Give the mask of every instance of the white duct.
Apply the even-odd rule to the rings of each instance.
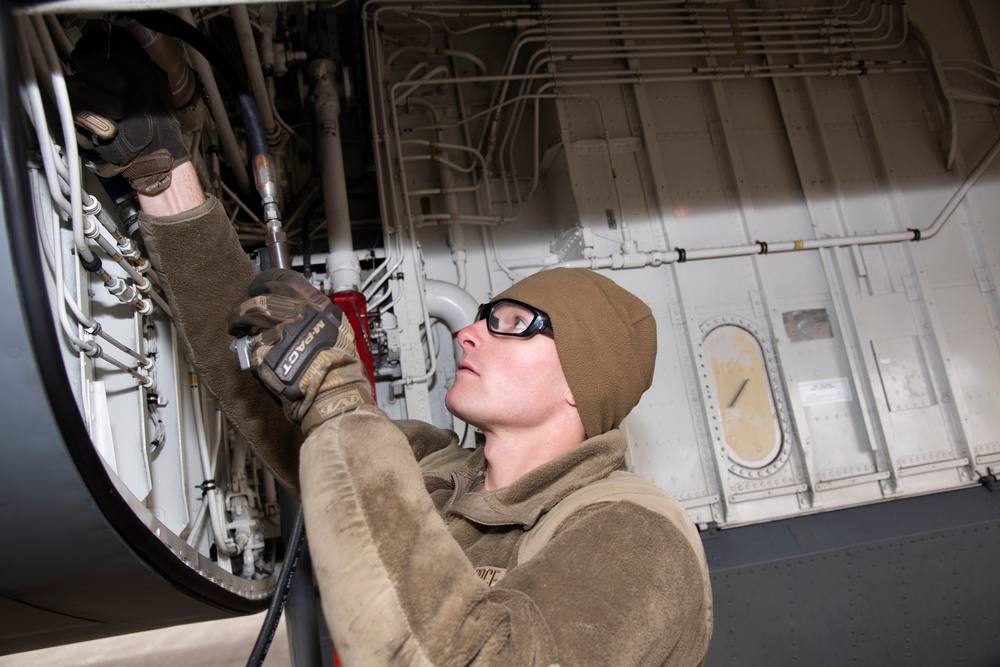
[[[428,278],[425,282],[425,295],[427,303],[427,310],[430,316],[439,320],[452,332],[453,348],[456,360],[461,357],[461,346],[453,335],[474,321],[479,304],[466,290],[454,284]],[[452,429],[462,437],[462,447],[473,447],[475,442],[474,432],[459,418],[453,417]]]
[[[454,284],[436,280],[429,279],[425,283],[426,287],[425,291],[427,302],[427,308],[430,316],[439,320],[454,334],[474,321],[479,304],[468,292]]]
[[[319,146],[322,162],[322,188],[329,243],[329,252],[327,258],[327,271],[332,291],[357,291],[360,284],[360,265],[353,248],[343,155],[339,130],[339,96],[334,78],[335,66],[331,60],[323,59],[312,62],[309,73],[315,85],[314,96],[319,132]]]

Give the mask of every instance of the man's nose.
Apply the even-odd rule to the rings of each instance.
[[[475,347],[480,345],[487,334],[486,320],[484,319],[476,321],[460,330],[454,335],[462,348],[469,347]]]

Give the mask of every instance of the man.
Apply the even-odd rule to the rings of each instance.
[[[120,136],[96,147],[128,172],[140,189],[143,233],[193,363],[251,445],[285,485],[301,492],[316,578],[332,636],[344,665],[695,665],[703,660],[712,628],[711,599],[704,556],[696,530],[678,504],[663,493],[622,473],[626,441],[617,427],[651,383],[656,349],[655,323],[648,306],[604,276],[585,270],[555,269],[525,278],[481,308],[478,320],[456,334],[464,354],[445,403],[452,412],[485,433],[485,447],[461,450],[454,433],[415,421],[393,423],[374,404],[347,325],[334,305],[298,274],[286,270],[254,274],[217,200],[203,195],[188,156],[177,150],[178,128],[140,104],[125,106],[125,114],[144,114],[154,131],[129,141],[132,151],[110,150]],[[260,387],[239,371],[222,330],[252,336],[253,371],[306,436],[299,451],[300,434],[274,415],[261,413]]]

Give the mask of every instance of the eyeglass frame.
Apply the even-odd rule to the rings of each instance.
[[[537,333],[543,333],[554,338],[553,329],[549,315],[540,309],[529,304],[511,298],[503,298],[480,305],[477,311],[476,321],[485,320],[489,332],[494,335],[524,338],[528,338]],[[494,308],[501,303],[510,303],[524,308],[533,313],[534,317],[524,331],[518,333],[494,331],[490,323],[490,316]]]

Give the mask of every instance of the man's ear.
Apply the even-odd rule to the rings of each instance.
[[[571,389],[567,388],[565,396],[567,403],[573,407],[577,407],[576,401]]]

